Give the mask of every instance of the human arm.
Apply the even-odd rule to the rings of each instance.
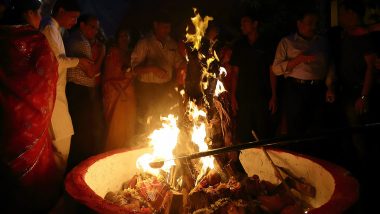
[[[380,56],[377,56],[375,62],[375,68],[380,71]]]
[[[271,65],[269,71],[270,79],[271,93],[272,95],[269,102],[269,110],[270,110],[272,114],[276,113],[277,109],[277,76],[273,73]]]
[[[69,68],[76,67],[79,63],[79,58],[73,57],[67,57],[65,51],[65,49],[63,43],[62,38],[58,29],[56,29],[52,26],[51,25],[47,25],[42,31],[42,32],[45,36],[48,42],[50,47],[54,54],[57,60],[59,65],[65,68]]]
[[[327,88],[326,93],[326,101],[330,103],[333,103],[335,100],[335,95],[334,82],[336,78],[335,75],[335,69],[333,65],[330,65],[328,68],[328,70],[325,81],[326,87]]]
[[[104,81],[120,79],[120,80],[124,79],[124,76],[122,74],[122,62],[119,50],[115,47],[111,47],[108,51],[105,57],[104,63],[104,67],[103,80]]]
[[[298,54],[295,58],[288,60],[287,67],[286,65],[285,73],[289,73],[297,66],[302,63],[308,63],[312,62],[316,60],[316,56],[312,55]]]
[[[237,115],[238,105],[236,96],[236,92],[238,79],[239,67],[237,66],[232,66],[231,71],[232,71],[231,76],[231,103],[233,115],[235,116]]]
[[[175,73],[176,71],[175,75],[177,83],[180,86],[184,86],[186,77],[187,69],[187,62],[185,59],[185,55],[187,55],[183,52],[181,54],[180,46],[178,46],[178,50],[175,56],[175,66],[176,68]],[[184,47],[183,49],[182,51],[184,51]]]
[[[100,74],[96,67],[95,62],[96,59],[101,53],[98,52],[98,50],[93,50],[93,48],[96,49],[96,47],[92,46],[90,42],[86,39],[84,39],[81,35],[80,37],[79,31],[75,31],[77,32],[73,32],[65,42],[66,54],[69,56],[74,56],[79,58],[79,63],[77,67],[76,65],[76,69],[80,70],[82,72],[88,77],[93,78],[97,76]]]
[[[288,51],[288,45],[290,44],[287,40],[287,38],[283,38],[279,43],[276,50],[275,57],[272,67],[273,73],[276,75],[286,75],[292,72],[293,69],[297,66],[302,63],[308,63],[312,62],[316,60],[316,56],[312,55],[306,55],[302,53],[301,53],[294,57],[289,56]]]
[[[185,84],[186,76],[187,72],[187,68],[188,67],[184,66],[178,70],[176,76],[176,80],[178,85],[180,86],[184,86]]]
[[[364,113],[367,111],[368,103],[368,95],[369,95],[373,80],[375,54],[368,54],[364,56],[364,57],[366,65],[366,69],[364,79],[363,86],[361,92],[361,96],[357,98],[356,102],[355,103],[355,107],[356,111],[360,114]]]
[[[237,90],[239,78],[240,66],[243,62],[242,61],[242,53],[243,52],[239,51],[241,47],[241,42],[236,42],[238,43],[235,43],[232,49],[232,52],[230,57],[229,62],[231,65],[231,73],[232,71],[231,78],[231,103],[234,116],[236,116],[238,111],[239,107],[237,99]]]
[[[131,55],[131,66],[133,71],[137,76],[149,73],[153,73],[155,75],[160,78],[164,78],[168,75],[167,71],[155,65],[151,65],[146,63],[147,54],[149,51],[149,43],[145,40],[140,40],[136,45]]]
[[[134,74],[134,73],[130,71],[129,63],[125,63],[125,61],[129,60],[130,58],[126,60],[121,56],[121,54],[120,50],[116,47],[111,47],[108,51],[104,61],[104,67],[103,80],[106,81],[123,81],[127,78],[133,78]]]
[[[92,45],[91,49],[92,51],[93,60],[94,62],[93,67],[95,75],[97,75],[101,73],[101,70],[104,58],[105,58],[105,54],[106,50],[105,45],[99,42],[100,41],[95,41]]]
[[[133,70],[136,75],[140,75],[148,73],[152,73],[156,76],[162,79],[166,78],[168,74],[165,70],[157,66],[151,65],[138,65],[140,66],[136,66]]]

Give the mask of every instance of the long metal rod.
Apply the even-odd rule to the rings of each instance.
[[[174,160],[190,160],[212,155],[216,155],[234,151],[238,151],[247,149],[252,148],[266,147],[275,146],[279,146],[298,143],[302,142],[322,140],[328,138],[329,136],[347,132],[359,132],[373,128],[380,128],[380,123],[371,123],[366,125],[344,128],[336,129],[321,133],[318,135],[306,136],[303,138],[297,138],[295,139],[288,136],[259,140],[260,141],[250,142],[220,148],[212,149],[207,151],[194,153],[189,155],[179,156],[171,159],[160,161],[151,162],[150,165],[153,166],[162,166],[165,161]]]

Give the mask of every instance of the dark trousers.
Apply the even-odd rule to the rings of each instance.
[[[325,101],[325,94],[326,90],[325,86],[322,81],[318,84],[313,85],[306,83],[299,83],[295,81],[291,78],[288,78],[285,83],[285,99],[284,101],[287,124],[288,134],[292,136],[300,136],[311,133],[315,132],[319,132],[323,129],[323,124]]]
[[[295,79],[289,77],[285,81],[284,87],[285,91],[284,96],[284,109],[287,127],[287,135],[295,138],[299,138],[321,134],[324,129],[324,123],[326,102],[325,101],[326,88],[324,82],[320,81],[312,84],[308,81],[300,83]],[[283,149],[290,150],[295,152],[319,157],[324,151],[323,146],[319,140],[312,141],[306,141],[296,144],[292,144],[282,147]]]
[[[74,130],[74,134],[72,137],[70,151],[68,161],[68,171],[70,169],[89,157],[98,153],[104,144],[105,134],[105,126],[101,95],[99,87],[88,87],[79,85],[72,83],[67,84],[66,92],[68,100],[69,109],[73,124]]]
[[[246,142],[250,141],[255,140],[253,136],[252,132],[253,130],[259,139],[264,139],[268,138],[273,137],[274,127],[273,129],[272,120],[268,104],[269,100],[265,96],[257,95],[252,95],[250,96],[238,97],[238,109],[236,129],[236,137],[239,142]]]

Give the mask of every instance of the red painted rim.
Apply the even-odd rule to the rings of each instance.
[[[359,192],[359,182],[353,177],[349,171],[333,163],[309,156],[288,151],[276,149],[270,149],[279,152],[285,152],[308,159],[320,165],[332,175],[336,184],[334,192],[329,201],[320,207],[309,211],[310,214],[323,214],[327,213],[331,214],[338,213],[342,213],[354,204],[358,200]],[[99,160],[115,154],[143,148],[139,147],[137,148],[116,150],[100,154],[92,157],[82,162],[71,171],[70,171],[65,180],[66,191],[77,201],[100,213],[137,213],[128,209],[109,203],[101,197],[96,194],[85,182],[84,178],[88,168],[93,164]]]

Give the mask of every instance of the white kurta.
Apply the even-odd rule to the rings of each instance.
[[[46,26],[43,27],[42,32],[46,37],[49,43],[51,48],[55,55],[58,61],[59,65],[58,70],[59,76],[57,84],[57,88],[56,99],[51,121],[52,122],[53,140],[56,141],[69,137],[74,134],[73,126],[72,123],[68,108],[68,105],[65,91],[67,79],[67,68],[69,68],[77,66],[79,62],[79,58],[74,58],[66,57],[65,49],[61,34],[60,27],[56,20],[55,21],[52,17],[48,22]]]

